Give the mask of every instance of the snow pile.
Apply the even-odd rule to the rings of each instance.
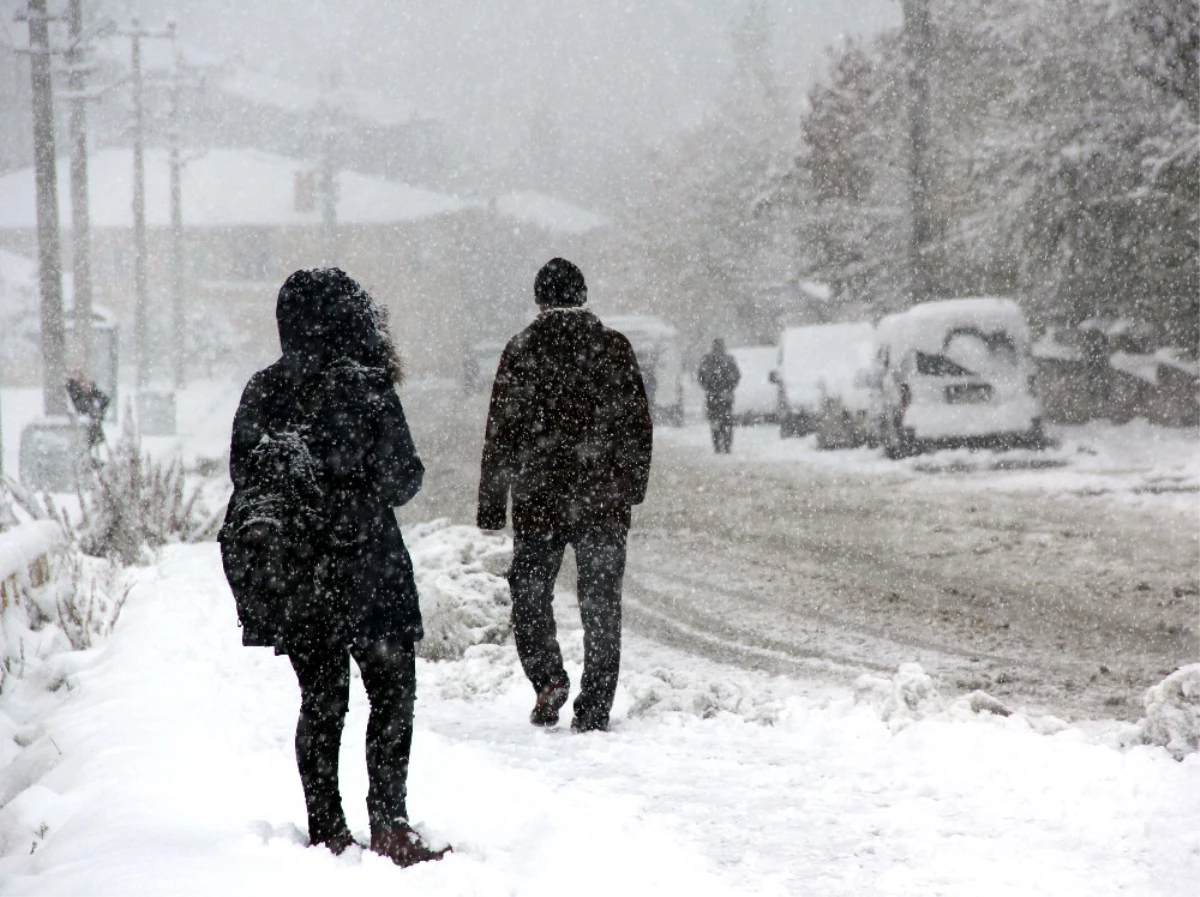
[[[895,676],[889,679],[867,674],[860,676],[856,681],[854,687],[856,702],[870,704],[879,714],[881,719],[895,730],[935,712],[943,710],[944,705],[932,680],[918,663],[905,663],[900,665]]]
[[[904,663],[899,666],[896,674],[890,678],[868,675],[859,676],[854,685],[855,702],[871,706],[894,733],[916,721],[931,718],[941,718],[960,721],[985,713],[1001,717],[1011,717],[1012,711],[999,700],[983,691],[977,690],[949,702],[940,695],[931,678],[918,663]],[[1042,720],[1024,720],[1035,730],[1054,731],[1058,721],[1046,717]]]
[[[468,647],[478,645],[500,645],[509,639],[511,631],[509,586],[504,575],[511,561],[512,541],[506,535],[484,533],[472,526],[451,525],[448,520],[442,519],[412,527],[405,535],[413,562],[417,587],[421,598],[425,637],[418,645],[418,654],[428,660],[462,659]]]
[[[1177,759],[1181,760],[1188,754],[1200,751],[1200,662],[1182,667],[1148,690],[1145,697],[1146,717],[1139,722],[1142,743],[1163,746]]]
[[[770,725],[777,721],[782,711],[782,703],[743,683],[730,680],[712,680],[688,671],[657,668],[646,674],[625,674],[623,685],[632,699],[627,715],[632,719],[652,719],[673,714],[682,714],[707,719],[723,714],[732,714],[750,722]]]

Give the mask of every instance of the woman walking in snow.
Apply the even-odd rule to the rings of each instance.
[[[238,603],[245,645],[270,645],[289,657],[299,681],[302,699],[294,746],[307,806],[310,842],[339,854],[355,843],[344,816],[338,782],[339,747],[349,697],[350,657],[358,663],[371,706],[366,738],[371,849],[403,866],[440,858],[450,849],[430,850],[408,823],[406,791],[415,698],[415,642],[424,635],[411,561],[392,508],[407,503],[421,488],[424,468],[418,457],[396,389],[403,372],[376,302],[340,268],[298,270],[282,285],[275,308],[283,357],[250,379],[234,419],[230,465],[235,490],[221,537],[226,572]]]

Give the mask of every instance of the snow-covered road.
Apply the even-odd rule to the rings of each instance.
[[[479,645],[460,661],[421,662],[410,805],[425,832],[454,844],[457,852],[442,863],[402,871],[368,852],[341,857],[303,847],[304,812],[290,744],[298,695],[288,663],[265,650],[242,648],[214,544],[166,549],[157,565],[142,571],[114,634],[96,650],[63,655],[6,695],[0,724],[29,785],[0,809],[0,893],[13,895],[306,894],[550,895],[555,894],[1099,895],[1191,896],[1200,871],[1200,756],[1177,763],[1161,748],[1116,746],[1129,730],[1116,722],[1075,729],[1054,719],[972,713],[963,702],[920,694],[920,676],[876,682],[857,702],[849,689],[731,669],[630,636],[612,733],[582,736],[534,729],[525,722],[531,697],[510,645]],[[365,697],[356,681],[341,766],[351,827],[365,836],[363,748]],[[577,680],[581,642],[569,595],[561,595],[560,610],[570,671]]]
[[[1062,716],[1138,718],[1143,690],[1179,666],[1200,659],[1200,443],[1195,430],[1159,428],[1137,421],[1117,428],[1104,422],[1057,431],[1063,446],[1046,454],[946,451],[897,463],[867,449],[820,453],[811,438],[780,440],[777,427],[738,428],[732,456],[713,456],[703,424],[658,428],[647,502],[635,509],[625,590],[628,628],[700,656],[771,672],[791,672],[849,681],[860,673],[918,659],[946,692],[985,689],[1018,706]],[[404,398],[429,473],[409,514],[473,522],[485,397],[462,398],[446,390],[411,388]]]

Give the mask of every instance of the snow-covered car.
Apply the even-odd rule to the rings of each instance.
[[[926,302],[880,321],[876,330],[874,425],[888,457],[901,457],[929,448],[953,446],[1041,447],[1044,442],[1042,414],[1026,319],[1012,299],[984,297]]]
[[[782,437],[801,436],[817,431],[824,417],[831,442],[841,442],[832,435],[835,426],[842,427],[848,414],[854,429],[866,433],[868,392],[859,372],[870,367],[873,344],[873,329],[871,323],[857,322],[789,328],[781,333],[776,372],[777,396],[780,430]]]
[[[777,388],[771,377],[778,360],[778,348],[773,346],[754,346],[730,349],[730,353],[737,363],[740,373],[740,379],[734,394],[733,412],[735,421],[741,424],[775,422],[778,405]]]
[[[638,359],[654,421],[674,426],[683,424],[683,397],[681,360],[678,343],[678,331],[671,325],[659,318],[651,316],[632,315],[628,316],[606,316],[603,320],[604,325],[618,331],[628,338]]]

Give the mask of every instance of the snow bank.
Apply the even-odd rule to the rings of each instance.
[[[498,645],[508,640],[511,632],[509,589],[505,573],[511,561],[512,545],[509,536],[482,532],[473,526],[451,525],[448,520],[443,519],[412,527],[406,533],[424,618],[425,637],[418,645],[418,654],[428,660],[461,659],[469,646]]]
[[[899,666],[896,674],[889,678],[871,675],[859,676],[854,685],[855,703],[870,705],[894,733],[916,721],[935,718],[962,721],[975,715],[988,714],[1003,718],[1013,716],[1013,712],[998,699],[979,689],[951,701],[942,697],[930,677],[918,663],[904,663]],[[1066,726],[1052,716],[1035,719],[1020,719],[1032,729],[1049,734],[1060,730]]]
[[[1182,760],[1186,755],[1200,752],[1200,662],[1182,667],[1148,690],[1145,696],[1146,715],[1139,724],[1142,743],[1165,747],[1177,759]]]
[[[629,692],[631,703],[627,712],[630,719],[651,719],[676,713],[708,720],[722,714],[731,714],[753,723],[772,724],[777,721],[783,709],[782,703],[766,693],[737,681],[711,679],[688,671],[658,668],[647,674],[626,674],[624,688]]]

